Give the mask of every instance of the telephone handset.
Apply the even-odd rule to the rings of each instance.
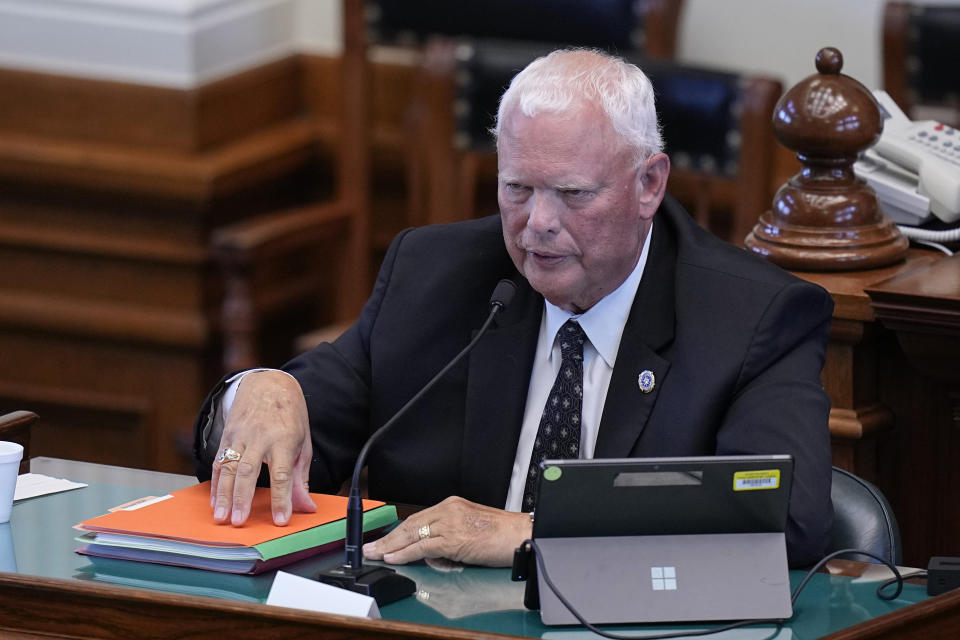
[[[911,121],[886,93],[880,90],[872,92],[880,105],[884,121],[884,129],[880,139],[854,166],[857,175],[865,179],[876,191],[882,207],[896,222],[916,225],[928,220],[931,213],[943,222],[952,223],[960,219],[960,131],[934,121]]]

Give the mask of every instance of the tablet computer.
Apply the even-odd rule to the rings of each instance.
[[[784,455],[575,460],[545,460],[541,465],[533,533],[550,579],[591,623],[671,622],[752,619],[780,620],[792,616],[785,534],[792,478],[792,458]],[[539,604],[544,624],[571,624],[577,621],[538,575]]]

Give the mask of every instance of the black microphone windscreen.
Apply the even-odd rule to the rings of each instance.
[[[503,310],[510,304],[517,290],[516,284],[512,281],[508,279],[502,279],[497,284],[490,298],[490,306],[497,305]]]

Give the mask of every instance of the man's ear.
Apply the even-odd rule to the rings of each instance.
[[[667,155],[663,153],[658,153],[646,160],[640,169],[639,182],[639,192],[638,200],[643,210],[643,216],[648,218],[653,216],[660,204],[665,194],[670,168],[670,161]]]

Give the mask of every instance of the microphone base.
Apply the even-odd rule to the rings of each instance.
[[[320,582],[342,588],[374,598],[379,607],[412,595],[416,589],[416,585],[414,581],[397,573],[391,568],[374,565],[366,565],[358,568],[354,568],[347,565],[341,565],[336,567],[324,570],[318,573],[315,579]]]

